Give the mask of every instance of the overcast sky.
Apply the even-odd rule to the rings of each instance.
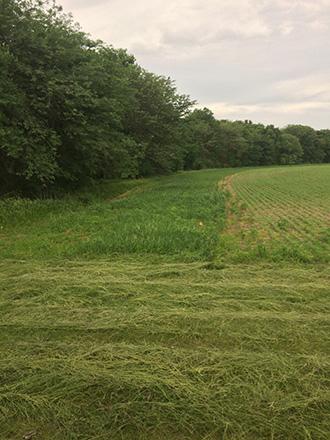
[[[198,101],[199,105],[209,107],[219,119],[251,119],[256,122],[271,123],[281,126],[291,123],[307,124],[317,128],[330,128],[330,0],[124,0],[57,0],[67,12],[72,12],[74,17],[86,32],[116,47],[126,48],[135,55],[140,65],[154,72],[174,78],[180,92],[188,94]]]

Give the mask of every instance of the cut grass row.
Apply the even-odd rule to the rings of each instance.
[[[328,384],[330,370],[328,337],[329,331],[329,270],[326,266],[310,267],[234,266],[223,266],[205,263],[173,263],[129,262],[125,260],[110,263],[102,261],[54,264],[38,262],[5,262],[0,265],[0,333],[1,360],[0,365],[0,439],[21,439],[25,432],[36,430],[41,439],[216,439],[327,439],[330,428],[328,416],[330,408]]]

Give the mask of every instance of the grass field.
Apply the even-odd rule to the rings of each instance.
[[[32,440],[106,439],[183,440],[328,439],[330,435],[330,342],[329,338],[330,284],[329,252],[330,166],[283,167],[245,170],[207,170],[139,181],[109,182],[59,200],[2,200],[0,206],[0,439],[21,439],[30,432]]]

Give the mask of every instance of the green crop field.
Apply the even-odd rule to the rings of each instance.
[[[65,440],[203,440],[327,440],[330,436],[330,342],[329,338],[330,284],[329,254],[330,165],[249,169],[225,169],[188,172],[152,179],[104,182],[94,187],[56,199],[36,200],[0,199],[0,439]]]
[[[230,244],[230,255],[234,247],[239,249],[236,258],[266,258],[278,261],[285,259],[309,262],[329,262],[330,252],[330,170],[329,165],[323,166],[303,166],[261,169],[248,171],[229,176],[222,185],[229,193],[227,230]],[[238,245],[233,246],[234,236]]]

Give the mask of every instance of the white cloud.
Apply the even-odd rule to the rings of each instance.
[[[232,104],[224,102],[208,103],[206,106],[223,119],[223,115],[247,115],[264,112],[269,113],[269,112],[276,113],[303,113],[307,110],[316,109],[326,109],[330,107],[330,101],[325,102],[323,101],[303,101],[299,102],[289,102],[285,103],[279,102],[256,104]],[[203,105],[198,107],[204,107]]]
[[[218,119],[241,120],[251,120],[255,122],[262,122],[268,124],[274,124],[275,119],[280,127],[289,124],[302,123],[309,124],[308,120],[311,112],[318,111],[322,112],[329,111],[330,105],[330,100],[328,101],[312,101],[290,102],[278,102],[255,104],[233,104],[225,102],[213,102],[198,106],[198,107],[202,108],[206,106],[211,110]],[[326,125],[319,123],[316,128],[326,128]]]
[[[159,48],[176,50],[180,43],[194,44],[198,45],[235,36],[244,38],[266,36],[270,34],[271,30],[261,16],[262,2],[249,0],[209,0],[205,3],[198,0],[140,0],[134,4],[124,0],[104,0],[94,1],[62,0],[63,6],[74,12],[75,17],[90,31],[99,38],[112,42],[117,46],[132,48],[138,45]]]
[[[330,101],[330,69],[329,71],[320,73],[278,82],[275,86],[278,91],[282,94],[283,98],[288,97],[292,99],[313,99],[317,98],[321,102],[326,102]]]
[[[87,32],[117,47],[124,47],[135,54],[139,63],[151,70],[177,79],[180,91],[190,94],[201,102],[222,103],[229,115],[252,114],[267,122],[271,116],[275,124],[281,124],[284,117],[303,121],[315,126],[327,124],[330,128],[329,86],[330,70],[330,0],[206,0],[139,0],[135,3],[130,0],[58,0],[67,11],[72,11],[75,18]]]

